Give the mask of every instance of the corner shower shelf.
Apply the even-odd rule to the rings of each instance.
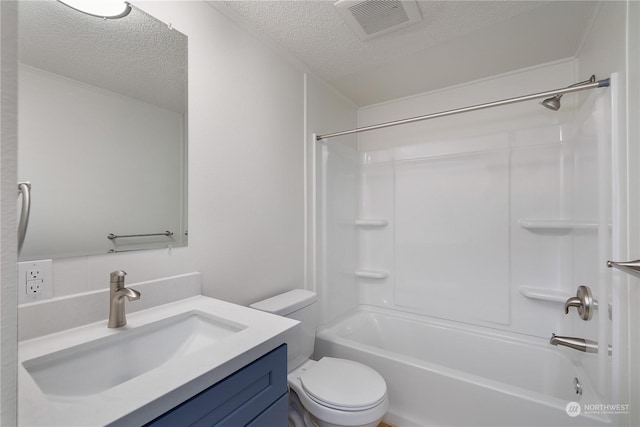
[[[388,273],[383,271],[363,270],[359,270],[355,272],[356,276],[361,278],[378,279],[384,279],[388,277]]]
[[[362,227],[384,227],[388,225],[388,220],[384,219],[356,219],[355,222],[356,225]]]
[[[596,220],[578,220],[556,219],[521,219],[517,222],[522,228],[530,230],[560,230],[583,229],[597,229],[599,224]]]
[[[519,289],[522,294],[526,297],[530,299],[534,299],[547,301],[558,302],[564,303],[567,299],[571,297],[568,293],[561,291],[543,288],[530,287],[520,286]]]

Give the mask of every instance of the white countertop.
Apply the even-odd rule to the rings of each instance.
[[[148,422],[284,343],[284,333],[299,323],[294,320],[269,314],[242,306],[203,296],[196,296],[133,313],[127,314],[128,325],[122,328],[108,329],[106,320],[19,342],[18,405],[19,426],[87,426],[120,425],[124,426],[141,425]],[[248,327],[209,346],[176,360],[171,360],[161,366],[105,391],[90,396],[67,398],[44,395],[21,362],[90,341],[116,334],[160,320],[194,310],[198,310]]]

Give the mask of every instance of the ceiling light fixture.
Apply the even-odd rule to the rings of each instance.
[[[92,16],[108,19],[117,19],[128,15],[131,10],[131,6],[126,1],[122,0],[57,0],[61,3],[76,10]]]

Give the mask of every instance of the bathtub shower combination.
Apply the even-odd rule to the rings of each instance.
[[[573,401],[596,403],[600,401],[587,373],[587,366],[577,364],[565,355],[549,347],[547,339],[524,338],[474,327],[376,307],[362,307],[322,330],[317,335],[316,353],[319,357],[328,355],[358,361],[374,369],[385,378],[390,402],[390,420],[400,426],[442,426],[451,425],[474,426],[483,425],[528,426],[603,425],[609,421],[607,417],[597,416],[570,418],[566,412],[566,405]]]
[[[615,227],[611,222],[611,91],[605,88],[582,97],[562,123],[488,134],[421,142],[415,124],[386,131],[394,141],[385,148],[368,149],[361,136],[358,150],[341,139],[321,139],[315,147],[316,216],[316,286],[321,302],[321,324],[316,337],[316,358],[331,356],[362,362],[379,372],[387,382],[390,407],[386,418],[399,426],[490,425],[604,425],[616,422],[616,415],[572,410],[572,401],[582,406],[612,402],[613,362],[606,350],[612,339],[608,289],[611,278],[604,261],[610,256]],[[588,285],[599,303],[591,320],[582,321],[571,304],[565,315],[564,302],[575,296],[578,285]],[[591,339],[595,354],[549,344],[552,334]]]

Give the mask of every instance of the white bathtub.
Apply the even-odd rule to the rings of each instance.
[[[565,407],[572,401],[584,404],[601,403],[580,363],[571,360],[562,350],[551,346],[544,339],[516,336],[395,311],[364,306],[336,322],[318,330],[315,351],[315,357],[331,356],[359,361],[377,370],[386,379],[390,403],[388,419],[400,426],[476,426],[480,425],[529,426],[601,426],[612,423],[611,417],[604,415],[581,415],[570,418]],[[575,393],[574,378],[579,378],[583,391],[582,396]]]

